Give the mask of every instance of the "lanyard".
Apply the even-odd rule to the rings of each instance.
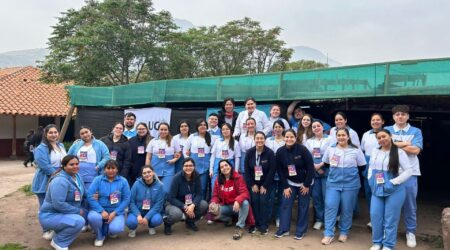
[[[260,166],[260,158],[261,154],[259,154],[256,150],[256,166]]]

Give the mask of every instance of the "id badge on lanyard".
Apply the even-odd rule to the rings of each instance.
[[[145,152],[145,147],[143,146],[138,146],[137,151],[138,154],[144,154]]]
[[[158,158],[163,159],[161,158],[165,158],[165,149],[164,148],[160,148],[158,151]]]
[[[263,176],[263,173],[262,166],[256,166],[254,167],[255,175],[255,181],[259,181],[261,180],[261,176]]]
[[[229,154],[228,150],[222,150],[221,154],[223,159],[228,159],[229,155]]]
[[[289,176],[296,176],[297,174],[295,165],[291,164],[292,165],[288,165]]]
[[[313,158],[321,158],[320,148],[313,148],[312,154],[313,156]]]
[[[188,205],[192,204],[192,194],[186,194],[185,197],[185,204]]]
[[[378,172],[380,173],[376,173],[376,183],[379,184],[383,184],[385,183],[384,178],[384,173],[382,172]]]
[[[117,158],[117,156],[118,152],[114,150],[112,152],[111,150],[110,157],[112,160],[116,160]]]
[[[151,201],[148,199],[144,199],[143,202],[142,209],[145,210],[150,210],[151,205]]]
[[[75,190],[74,195],[74,200],[77,201],[81,201],[81,197],[80,192],[81,191]]]
[[[80,151],[79,156],[79,160],[84,162],[87,161],[88,156],[88,152],[86,151]]]
[[[205,157],[205,149],[203,148],[199,148],[197,149],[198,157],[202,158]]]
[[[335,167],[337,167],[339,163],[340,159],[341,156],[339,155],[334,154],[331,158],[330,162],[330,166]]]
[[[119,193],[115,192],[111,194],[110,195],[110,202],[111,204],[115,204],[119,203]]]

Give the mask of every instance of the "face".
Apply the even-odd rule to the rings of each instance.
[[[295,134],[290,131],[286,133],[285,134],[285,138],[284,136],[285,143],[287,146],[291,146],[295,144],[296,140]]]
[[[188,161],[183,164],[183,170],[186,175],[191,175],[194,171],[195,167],[192,161]]]
[[[259,133],[255,136],[255,145],[258,147],[264,147],[265,143],[265,139],[263,135]]]
[[[135,118],[132,116],[128,116],[124,118],[124,123],[126,127],[130,128],[134,127],[135,122]]]
[[[396,124],[400,124],[402,125],[406,124],[409,118],[409,114],[408,113],[400,112],[396,112],[393,116],[393,118]]]
[[[116,177],[118,172],[118,169],[113,165],[107,165],[109,166],[105,167],[105,175],[110,179],[112,179]]]
[[[337,141],[339,144],[344,145],[348,144],[349,137],[345,131],[346,130],[339,130],[337,133],[336,138],[337,136]]]
[[[371,122],[371,126],[374,130],[378,130],[381,129],[381,128],[384,124],[384,122],[379,115],[374,115],[373,117],[372,115]]]
[[[252,112],[254,111],[256,107],[256,103],[254,101],[250,100],[248,100],[245,105],[247,111]]]
[[[312,130],[315,135],[322,134],[323,134],[323,126],[318,122],[314,122],[312,125]]]
[[[79,171],[79,161],[75,158],[71,160],[70,160],[64,168],[64,171],[70,175],[74,175],[78,173]]]
[[[311,124],[311,117],[310,117],[306,115],[307,116],[303,116],[302,121],[302,126],[305,128],[309,127]]]
[[[201,122],[198,127],[198,132],[202,134],[204,134],[207,130],[207,126],[206,122]]]
[[[88,129],[86,128],[84,128],[80,130],[80,137],[83,141],[87,142],[91,140],[92,138],[92,132]]]
[[[222,126],[221,130],[223,137],[229,138],[231,136],[231,132],[228,126],[224,125],[225,126]]]
[[[251,132],[255,132],[255,125],[256,127],[255,121],[250,119],[251,120],[247,120],[246,122],[247,130]]]
[[[187,135],[189,131],[189,127],[187,123],[182,123],[180,126],[180,133],[184,135]]]
[[[283,129],[284,131],[283,126],[282,128],[279,124],[275,124],[273,128],[274,134],[275,135],[277,136],[282,135]]]
[[[271,117],[275,118],[279,117],[281,112],[280,113],[280,108],[277,106],[273,106],[270,112]]]
[[[159,127],[158,132],[159,130],[159,137],[162,138],[166,138],[168,136],[169,130],[168,126],[164,124],[161,124]]]
[[[219,168],[220,166],[220,169],[221,173],[225,175],[229,175],[231,172],[231,167],[226,161],[222,161],[224,162],[221,162]]]
[[[115,136],[120,136],[124,133],[123,132],[124,129],[122,124],[116,124],[114,128],[113,127],[113,132]]]
[[[214,128],[218,125],[218,118],[215,116],[210,116],[208,119],[208,121],[209,127]]]
[[[154,173],[152,169],[147,167],[142,170],[142,177],[144,181],[148,182],[152,180],[153,180],[154,176]]]
[[[148,131],[146,127],[142,125],[138,125],[137,130],[137,132],[138,136],[142,137],[146,135]]]
[[[55,128],[50,128],[46,135],[46,138],[50,143],[58,141],[59,135],[59,133],[57,129]]]
[[[297,108],[297,109],[294,110],[294,116],[296,120],[298,120],[302,119],[303,115],[303,111],[302,110]]]
[[[226,102],[224,107],[226,112],[233,112],[234,106],[234,104],[229,100],[227,101]]]
[[[383,147],[390,147],[391,145],[391,136],[387,133],[383,131],[376,133],[377,140],[379,145]]]
[[[346,126],[347,121],[348,120],[344,119],[344,117],[340,115],[336,115],[335,118],[335,124],[337,128],[345,128]]]

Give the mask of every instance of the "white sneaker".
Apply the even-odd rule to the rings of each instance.
[[[313,229],[318,230],[320,230],[323,224],[322,222],[315,222],[313,226]]]
[[[94,246],[98,247],[102,247],[104,242],[104,238],[101,240],[97,240],[97,238],[94,242]]]
[[[136,236],[136,230],[129,230],[128,237],[133,238]]]
[[[54,231],[52,230],[48,231],[45,231],[42,236],[45,240],[50,240],[48,241],[52,240],[52,239],[54,235]]]
[[[391,248],[383,246],[382,250],[393,250]]]
[[[185,221],[186,219],[186,217],[184,213],[182,215],[181,221]]]
[[[279,228],[280,224],[280,219],[276,219],[276,227]]]
[[[406,242],[407,246],[411,248],[415,248],[416,246],[416,238],[414,234],[410,232],[407,232],[406,235]]]
[[[210,225],[214,224],[215,223],[211,220],[207,220],[207,224]]]
[[[369,250],[381,250],[381,247],[383,247],[379,244],[373,244],[370,248]]]
[[[367,225],[367,227],[372,228],[372,226],[371,222],[368,222]]]
[[[82,227],[81,232],[83,233],[87,232],[88,228],[86,225]]]
[[[70,248],[66,247],[61,247],[56,244],[52,238],[50,245],[56,250],[67,250]]]
[[[155,228],[149,228],[149,233],[148,231],[149,235],[155,235],[156,233],[156,232]]]

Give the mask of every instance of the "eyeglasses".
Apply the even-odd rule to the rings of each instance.
[[[190,164],[191,165],[183,165],[183,167],[192,167],[193,169],[194,165]]]

